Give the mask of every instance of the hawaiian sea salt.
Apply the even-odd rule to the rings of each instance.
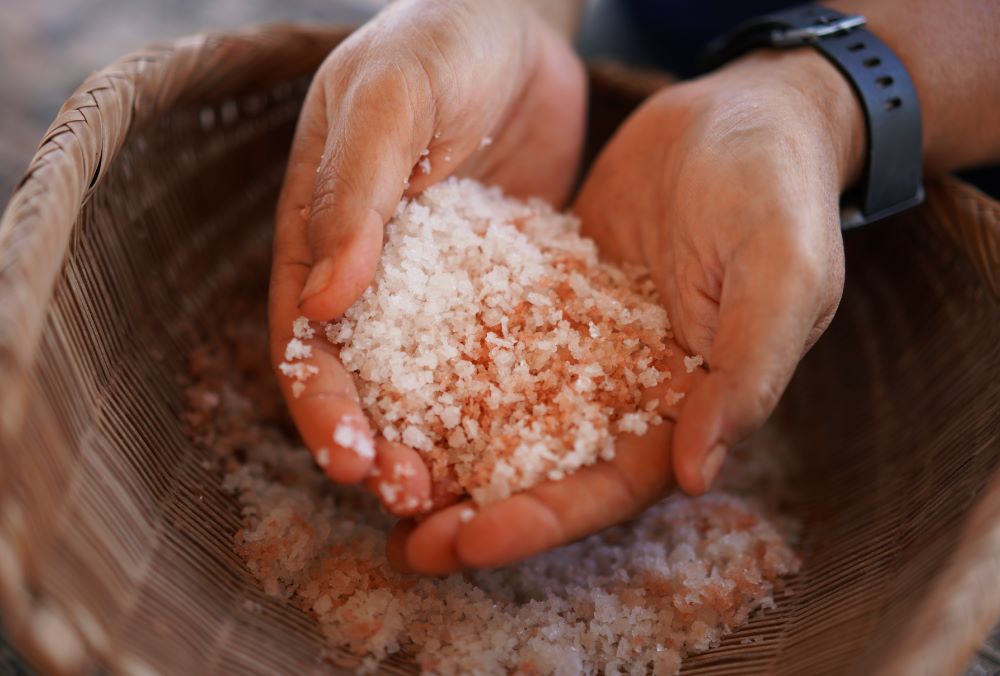
[[[599,260],[594,242],[580,236],[578,220],[537,201],[516,201],[470,180],[449,180],[427,189],[421,196],[402,202],[389,224],[375,282],[338,322],[324,326],[326,337],[340,348],[340,358],[355,378],[365,412],[385,437],[422,451],[435,481],[450,484],[480,503],[492,502],[550,477],[560,477],[614,454],[613,441],[619,432],[641,435],[662,421],[655,407],[643,406],[643,391],[671,377],[667,368],[669,323],[647,272],[636,266],[619,268]],[[288,345],[287,360],[306,358],[297,338]]]
[[[242,526],[235,536],[235,550],[266,592],[311,614],[340,662],[352,657],[358,669],[374,670],[385,657],[405,650],[426,674],[546,674],[677,673],[684,656],[710,649],[760,611],[782,602],[782,576],[795,572],[800,564],[785,540],[786,524],[767,507],[781,468],[780,445],[769,440],[767,448],[736,449],[721,478],[734,492],[717,491],[698,498],[676,495],[653,507],[638,520],[509,568],[433,579],[395,572],[384,557],[385,533],[392,523],[373,498],[355,489],[333,486],[288,430],[277,391],[267,373],[263,307],[252,313],[239,308],[237,321],[219,323],[219,333],[192,355],[186,419],[189,437],[217,463],[224,486],[242,506]]]

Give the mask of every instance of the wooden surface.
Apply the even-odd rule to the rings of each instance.
[[[0,101],[0,117],[0,201],[5,202],[35,149],[36,144],[63,101],[87,74],[118,56],[153,41],[211,28],[227,28],[255,22],[275,20],[355,22],[368,14],[377,2],[356,1],[335,3],[330,0],[185,0],[116,2],[112,0],[15,0],[5,5],[0,27]],[[1000,676],[1000,627],[986,643],[968,673],[977,676]],[[21,673],[11,649],[0,639],[0,674]]]

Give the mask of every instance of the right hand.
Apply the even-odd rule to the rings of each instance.
[[[561,208],[575,177],[583,141],[586,87],[583,67],[567,43],[521,2],[483,2],[476,0],[402,0],[390,6],[335,49],[320,68],[307,95],[297,128],[278,208],[269,304],[271,358],[275,368],[282,362],[294,319],[301,314],[315,321],[337,320],[372,282],[383,243],[383,229],[403,196],[411,196],[452,174],[474,177],[517,197],[540,196]],[[279,374],[283,393],[303,441],[314,453],[324,447],[324,471],[336,482],[358,482],[369,475],[374,461],[386,476],[394,466],[409,465],[414,473],[395,502],[385,506],[401,516],[417,511],[402,504],[431,497],[429,473],[415,450],[377,438],[374,460],[333,443],[334,430],[346,416],[369,443],[375,436],[360,409],[353,381],[338,359],[336,349],[319,334],[312,341],[312,363],[319,368],[298,399],[291,394],[291,380]],[[424,158],[430,162],[427,174],[420,165]]]

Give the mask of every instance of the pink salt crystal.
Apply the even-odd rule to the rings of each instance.
[[[305,392],[306,386],[304,382],[296,380],[291,383],[291,390],[293,397],[297,399]]]

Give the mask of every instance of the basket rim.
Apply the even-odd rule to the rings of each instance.
[[[54,285],[58,277],[78,215],[132,131],[188,97],[203,91],[207,77],[218,86],[218,68],[237,68],[253,59],[272,59],[280,55],[328,47],[351,32],[351,27],[269,23],[231,31],[205,32],[153,44],[121,58],[87,78],[61,108],[0,217],[0,397],[0,444],[18,433],[27,399],[27,386]],[[911,652],[892,656],[885,664],[886,672],[901,673],[913,665],[958,669],[1000,616],[1000,584],[989,590],[968,581],[994,579],[1000,560],[1000,495],[1000,475],[974,508],[971,523],[937,579],[934,599],[960,596],[975,606],[975,618],[938,627],[934,640],[921,628],[922,641],[905,641]],[[956,179],[946,178],[935,184],[935,214],[978,270],[995,297],[1000,298],[1000,204]],[[57,673],[66,670],[28,631],[32,609],[24,590],[14,551],[5,551],[1,531],[0,564],[0,604],[14,643],[35,664]],[[612,72],[602,74],[608,84],[640,96],[652,93],[656,77],[639,84],[625,72]],[[221,99],[236,91],[247,77],[232,84],[232,91],[212,90]],[[114,658],[87,644],[88,653],[107,661]],[[85,635],[77,626],[72,628],[80,638]],[[927,601],[920,610],[933,612]],[[969,220],[974,226],[955,225]]]
[[[82,209],[133,130],[152,122],[163,112],[199,93],[210,93],[219,103],[239,94],[241,87],[287,82],[293,77],[311,75],[315,68],[276,69],[271,73],[249,72],[248,64],[259,61],[280,63],[279,57],[327,52],[356,28],[349,25],[270,22],[231,30],[201,32],[166,41],[158,41],[123,56],[87,77],[62,106],[43,136],[34,155],[0,216],[0,384],[0,449],[19,433],[27,402],[29,382],[50,299],[69,247],[70,237]],[[29,630],[36,609],[26,592],[19,556],[0,530],[0,607],[9,640],[32,665],[51,673],[73,673],[77,668],[62,661]],[[84,640],[87,635],[75,622],[75,617],[63,614],[68,630],[79,642],[85,657],[113,666],[119,656]],[[228,78],[218,79],[220,68]],[[1,502],[5,512],[10,503]]]

